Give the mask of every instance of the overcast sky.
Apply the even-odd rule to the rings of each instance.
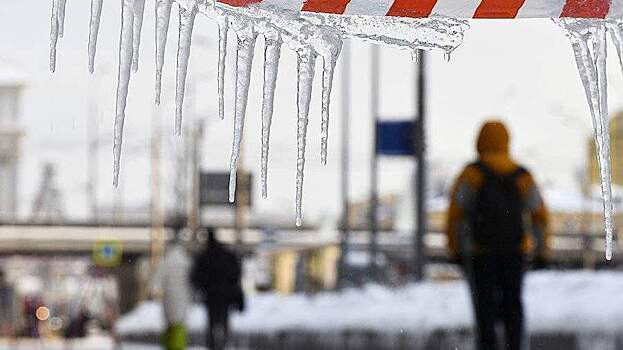
[[[508,122],[512,133],[512,148],[514,156],[529,167],[542,185],[567,190],[576,189],[576,171],[585,163],[587,138],[591,131],[587,106],[568,41],[550,20],[483,20],[472,23],[463,43],[446,63],[440,51],[429,54],[428,122],[427,126],[429,158],[434,168],[433,179],[452,177],[459,168],[474,157],[474,137],[484,118],[495,116]],[[26,133],[22,150],[20,193],[21,212],[28,213],[41,175],[40,166],[45,162],[56,163],[59,183],[68,213],[74,217],[88,214],[85,191],[86,185],[87,123],[98,123],[101,139],[98,193],[104,205],[113,199],[111,130],[114,114],[119,26],[119,1],[105,1],[94,77],[88,76],[86,49],[89,7],[88,1],[68,0],[65,36],[59,43],[57,73],[48,73],[49,1],[23,0],[3,3],[0,19],[0,60],[19,68],[27,78],[28,84],[22,100],[21,121]],[[132,79],[128,105],[122,168],[123,196],[127,205],[146,204],[149,190],[149,165],[148,146],[153,108],[153,3],[147,2],[140,70]],[[227,118],[221,122],[216,115],[216,26],[208,19],[199,15],[195,31],[190,76],[195,92],[194,107],[187,110],[185,124],[190,125],[193,114],[206,120],[207,129],[203,150],[202,166],[206,169],[227,170],[232,134],[232,77],[230,68],[227,77]],[[261,200],[257,190],[255,202],[259,211],[294,215],[294,203],[296,152],[295,60],[292,51],[284,50],[279,76],[271,148],[271,166],[269,176],[269,199]],[[310,217],[335,214],[339,207],[339,160],[340,108],[342,89],[339,62],[333,94],[328,166],[320,166],[320,89],[316,84],[311,113],[303,211]],[[353,198],[364,198],[368,192],[371,124],[369,109],[369,45],[354,41],[353,46],[352,113],[352,180],[351,191]],[[411,118],[414,110],[413,67],[409,53],[394,49],[382,49],[381,118]],[[256,173],[259,187],[260,116],[263,42],[258,41],[245,132],[244,163]],[[172,19],[166,61],[162,113],[163,129],[168,141],[163,145],[165,156],[172,155],[176,140],[171,136],[173,127],[174,69],[177,30]],[[404,193],[411,181],[411,164],[404,160],[384,160],[381,164],[381,191]],[[614,50],[609,47],[609,94],[611,111],[619,110],[623,101],[623,81]],[[173,181],[169,162],[164,164],[165,192],[169,194]],[[89,97],[96,102],[98,113],[95,117],[87,113]]]

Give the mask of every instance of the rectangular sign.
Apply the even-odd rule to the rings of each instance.
[[[377,121],[376,126],[376,151],[378,155],[401,156],[414,156],[414,139],[416,122],[411,120],[412,121]]]
[[[215,172],[211,173],[200,173],[200,206],[213,205],[223,205],[227,206],[236,204],[229,202],[229,172]],[[245,202],[249,206],[251,206],[252,198],[252,175],[247,173],[244,177],[239,173],[237,177],[237,186],[236,201],[243,196],[243,190],[246,198]]]

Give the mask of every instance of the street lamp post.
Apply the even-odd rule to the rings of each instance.
[[[424,276],[425,252],[424,239],[426,232],[426,173],[427,169],[426,164],[426,144],[425,135],[426,97],[425,93],[426,85],[426,55],[424,51],[420,49],[415,80],[416,84],[416,100],[417,120],[414,132],[414,147],[415,159],[417,163],[417,169],[414,186],[416,203],[415,209],[416,223],[416,229],[414,233],[414,252],[413,273],[416,281],[422,280]]]

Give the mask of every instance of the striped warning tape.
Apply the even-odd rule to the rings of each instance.
[[[515,18],[552,18],[561,17],[584,18],[623,18],[623,0],[305,0],[218,0],[233,6],[244,6],[255,4],[262,6],[273,6],[295,10],[323,13],[354,15],[396,16],[417,18],[433,16],[442,16],[458,18],[488,18],[492,19]]]

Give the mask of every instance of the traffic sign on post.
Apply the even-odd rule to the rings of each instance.
[[[123,247],[121,241],[99,241],[94,244],[93,249],[93,259],[96,266],[101,267],[117,267],[121,263],[123,251]]]
[[[412,120],[407,120],[405,121],[377,121],[376,126],[376,131],[377,135],[376,142],[376,151],[378,155],[399,156],[413,156],[415,152],[413,139],[416,126],[416,122]]]
[[[229,172],[215,172],[211,173],[200,173],[200,206],[232,206],[236,203],[229,203]],[[250,194],[252,191],[252,174],[244,173],[239,172],[236,179],[237,185],[237,191],[245,191]],[[248,196],[248,202],[246,205],[251,206],[252,196]],[[243,175],[247,177],[246,179],[242,179]],[[239,196],[235,196],[236,200],[237,200]]]

